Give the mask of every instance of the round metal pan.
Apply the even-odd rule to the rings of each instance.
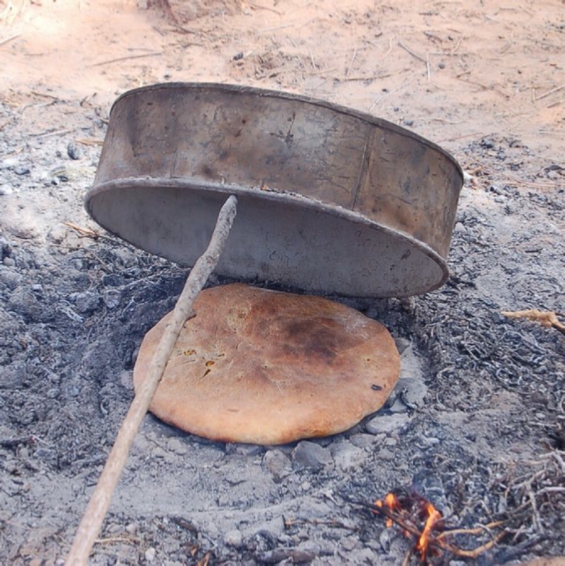
[[[455,159],[438,146],[413,133],[381,119],[326,102],[285,93],[230,85],[194,83],[167,83],[131,90],[117,99],[112,109],[94,185],[86,194],[86,207],[91,217],[110,232],[143,249],[191,267],[209,242],[219,208],[230,193],[238,195],[238,215],[216,273],[242,280],[270,282],[316,292],[329,292],[352,297],[401,297],[427,292],[441,286],[449,276],[446,262],[463,175]]]

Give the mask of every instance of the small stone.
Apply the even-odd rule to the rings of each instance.
[[[389,408],[390,412],[393,413],[404,413],[408,411],[408,406],[402,401],[400,397],[396,397],[393,403]]]
[[[183,456],[187,454],[188,450],[185,444],[178,438],[173,437],[168,440],[167,444],[167,448],[171,451],[180,456]]]
[[[30,218],[29,215],[23,213],[17,218],[12,218],[5,226],[7,232],[18,238],[25,239],[34,239],[39,237],[40,233],[33,219]]]
[[[422,445],[423,443],[423,448],[428,448],[439,445],[441,443],[440,439],[439,439],[435,437],[421,437]]]
[[[82,314],[87,314],[92,312],[96,310],[99,306],[102,299],[98,293],[94,292],[85,292],[83,293],[77,293],[72,295],[71,298],[74,302],[75,305],[78,312]]]
[[[78,160],[82,158],[82,151],[75,143],[71,142],[70,142],[67,147],[67,155],[73,160]]]
[[[135,439],[134,444],[133,442],[133,447],[136,452],[145,454],[146,452],[150,450],[150,444],[146,437],[141,434],[138,434]]]
[[[8,460],[8,458],[4,461],[3,466],[4,470],[10,475],[14,475],[19,473],[19,469],[16,460],[10,457]]]
[[[346,471],[360,467],[362,463],[367,457],[365,451],[352,445],[350,442],[345,441],[333,445],[330,449],[336,465],[339,469]]]
[[[48,235],[48,239],[55,243],[59,244],[63,242],[67,234],[68,230],[64,225],[55,225],[50,231]]]
[[[7,257],[11,257],[13,252],[12,247],[8,242],[4,241],[0,243],[0,256],[3,258]]]
[[[24,459],[28,459],[30,456],[29,449],[25,446],[21,446],[18,451],[17,453],[19,458]]]
[[[383,529],[379,537],[379,542],[381,547],[384,552],[388,554],[390,550],[392,539],[395,535],[392,529]]]
[[[297,549],[301,551],[310,553],[317,556],[321,553],[322,549],[321,545],[317,542],[311,540],[307,540],[302,542],[298,545]]]
[[[9,195],[13,193],[13,188],[7,185],[4,185],[0,186],[0,196],[5,196]]]
[[[133,386],[133,381],[132,377],[131,372],[125,370],[120,373],[119,378],[119,382],[122,387],[129,391],[133,391],[134,387]]]
[[[12,294],[8,302],[8,308],[13,312],[22,315],[27,322],[48,322],[53,319],[54,315],[52,308],[44,306],[29,289],[23,289],[19,286]]]
[[[282,479],[290,474],[292,470],[291,461],[280,449],[274,449],[266,452],[263,458],[263,463],[266,468],[271,474],[275,482],[279,483]]]
[[[9,169],[15,167],[18,163],[18,159],[15,157],[10,157],[3,159],[0,163],[0,168],[3,169]]]
[[[399,337],[395,337],[394,340],[398,351],[401,356],[411,345],[411,344],[410,340],[403,338]]]
[[[152,457],[157,458],[164,458],[168,455],[167,454],[161,447],[157,446],[155,446],[151,451],[151,453]]]
[[[333,465],[333,460],[329,450],[311,441],[301,441],[292,452],[294,464],[299,468],[307,468],[314,471],[318,471],[327,466]]]
[[[365,448],[374,444],[378,439],[378,437],[374,435],[365,433],[357,433],[359,434],[352,435],[349,439],[351,443],[355,446],[359,448]]]
[[[399,397],[409,409],[420,408],[424,406],[428,389],[423,379],[417,377],[412,378],[403,378],[399,379],[399,386],[401,390]]]
[[[243,538],[242,534],[239,530],[235,529],[227,532],[224,536],[224,543],[229,546],[236,548],[240,548],[242,546]]]
[[[370,548],[365,547],[354,551],[351,558],[353,563],[362,564],[377,564],[381,561],[379,559],[380,557],[375,551]]]
[[[366,428],[367,432],[371,434],[379,434],[383,433],[389,435],[400,432],[410,421],[408,415],[401,413],[402,414],[397,414],[382,416],[377,416],[367,423]]]
[[[61,380],[61,378],[60,374],[54,372],[47,369],[45,371],[45,376],[51,383],[55,384],[59,384]]]
[[[15,265],[15,261],[13,258],[9,257],[5,257],[4,259],[3,257],[3,265],[7,267],[14,267]]]
[[[344,550],[349,551],[353,550],[355,548],[360,544],[358,540],[352,537],[347,537],[341,540],[341,546]]]
[[[125,528],[126,532],[127,532],[130,534],[135,535],[138,531],[139,526],[135,523],[129,523]]]
[[[121,290],[113,289],[102,292],[102,299],[105,305],[109,309],[113,309],[119,306],[121,300],[122,294]]]
[[[4,262],[5,268],[0,267],[0,283],[4,284],[8,289],[13,290],[21,283],[22,279],[22,275],[11,269],[5,264],[5,260],[9,260],[13,258],[5,257]]]
[[[18,389],[22,387],[24,383],[26,374],[26,368],[24,364],[13,364],[6,367],[0,372],[0,389]]]
[[[77,397],[79,396],[81,392],[79,388],[76,386],[71,386],[69,389],[68,394],[72,397]]]
[[[30,168],[24,165],[19,165],[14,168],[14,173],[19,176],[29,175],[31,171]]]
[[[145,558],[147,561],[148,562],[152,562],[155,560],[156,554],[156,549],[152,547],[149,547],[145,553]]]
[[[258,455],[262,453],[263,447],[259,445],[248,444],[232,443],[226,443],[226,454],[236,454],[249,457]]]
[[[403,349],[400,359],[401,362],[400,379],[407,378],[422,378],[423,376],[422,366],[418,357],[415,353],[412,345],[409,345]]]
[[[131,250],[124,248],[118,248],[113,250],[114,261],[116,265],[124,267],[130,267],[134,266],[138,264],[138,258],[135,252]]]

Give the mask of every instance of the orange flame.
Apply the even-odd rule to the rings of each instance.
[[[394,510],[399,510],[401,507],[400,502],[397,496],[392,492],[389,492],[385,497],[385,503],[389,509]]]
[[[393,511],[397,511],[401,510],[401,505],[399,499],[394,493],[390,492],[384,497],[384,502],[381,500],[376,500],[374,505],[381,508],[386,506],[389,510]],[[390,518],[386,518],[385,524],[387,528],[391,528],[395,522]]]
[[[430,502],[425,502],[425,511],[427,514],[427,518],[425,524],[415,548],[420,552],[421,559],[424,560],[426,556],[430,540],[430,534],[436,522],[442,518],[441,512],[434,507]]]
[[[417,535],[417,542],[414,549],[419,552],[421,560],[424,564],[430,552],[435,530],[441,530],[442,513],[430,502],[416,493],[400,494],[400,498],[395,492],[389,492],[383,499],[375,501],[375,506],[386,510],[385,517],[385,524],[387,528],[392,527],[395,523],[404,528],[404,534],[408,539]]]

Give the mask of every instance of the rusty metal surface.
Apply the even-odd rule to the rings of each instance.
[[[218,273],[246,280],[274,281],[314,292],[331,292],[351,296],[405,296],[426,292],[440,286],[448,276],[446,261],[463,176],[460,167],[448,153],[415,134],[380,119],[339,106],[289,94],[237,86],[194,83],[172,83],[135,89],[122,95],[113,106],[95,182],[86,197],[86,208],[93,218],[111,232],[141,248],[186,265],[191,265],[205,248],[221,204],[228,194],[239,195],[238,215]]]

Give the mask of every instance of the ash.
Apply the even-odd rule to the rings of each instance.
[[[473,527],[503,520],[504,539],[475,559],[479,564],[500,564],[528,556],[564,553],[565,511],[565,336],[531,321],[506,319],[500,311],[534,308],[565,313],[563,278],[565,271],[565,170],[552,163],[540,163],[517,139],[493,138],[452,148],[464,165],[476,168],[474,180],[462,193],[449,261],[452,276],[443,289],[412,300],[346,301],[387,326],[402,349],[402,383],[388,407],[342,435],[277,447],[263,447],[215,443],[180,432],[148,415],[138,436],[92,557],[92,564],[400,564],[412,542],[354,501],[370,503],[394,488],[413,489],[436,504],[452,527]],[[0,562],[4,564],[61,564],[133,394],[131,373],[142,337],[172,307],[184,283],[185,271],[104,234],[84,213],[81,201],[94,175],[100,147],[76,142],[103,128],[99,109],[61,100],[58,105],[82,124],[77,133],[50,131],[32,137],[9,106],[0,107],[5,136],[0,139],[0,503]],[[481,535],[461,535],[456,541],[461,548],[476,548],[490,539],[487,531]],[[445,553],[429,559],[434,563],[458,563],[459,557]],[[98,232],[96,239],[66,224]]]

